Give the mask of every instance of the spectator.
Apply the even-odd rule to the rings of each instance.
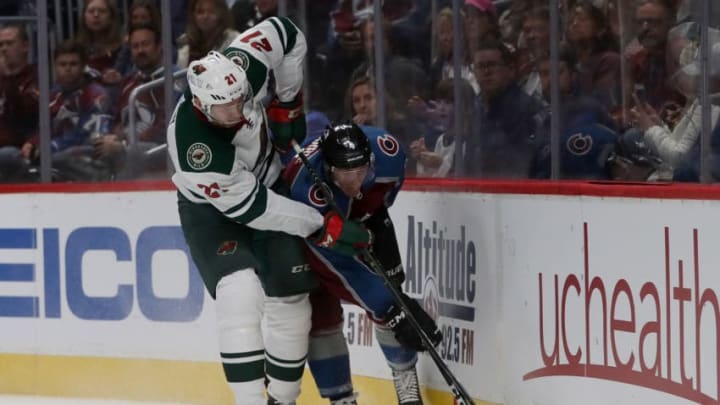
[[[234,22],[234,26],[237,31],[242,32],[253,27],[262,21],[270,17],[278,15],[278,0],[238,0],[232,5],[231,10]]]
[[[349,116],[355,124],[369,126],[376,125],[376,109],[375,86],[374,81],[368,76],[363,76],[354,81],[350,86],[348,91],[348,95],[346,99],[346,109],[349,113]]]
[[[522,30],[522,24],[527,11],[549,6],[547,0],[512,0],[506,8],[506,9],[499,13],[498,21],[498,25],[502,41],[506,43],[522,45],[524,41]]]
[[[385,93],[388,121],[386,127],[406,148],[409,144],[409,137],[418,134],[418,128],[412,125],[408,109],[408,104],[412,98],[417,97],[425,100],[429,91],[429,78],[417,61],[388,52],[391,48],[388,42],[388,37],[384,34],[383,41],[384,69]],[[375,72],[374,55],[375,44],[374,37],[374,28],[375,24],[372,19],[367,19],[362,23],[363,41],[368,59],[353,72],[353,79],[365,77],[373,77]],[[383,28],[387,30],[387,24]]]
[[[611,179],[609,161],[617,138],[615,124],[605,108],[595,99],[582,94],[578,87],[575,55],[570,47],[563,47],[560,51],[558,63],[558,84],[561,100],[559,122],[560,168],[559,179],[591,179],[602,180]],[[551,153],[548,136],[544,136],[545,143],[539,153],[536,166],[531,177],[542,178],[549,178],[551,174]],[[548,105],[550,101],[551,69],[551,59],[547,55],[538,62],[538,70],[541,81],[543,94]],[[548,128],[550,124],[546,122],[544,128]]]
[[[545,57],[549,53],[550,39],[550,17],[548,8],[546,7],[532,9],[525,13],[521,23],[523,41],[518,44],[518,55],[524,55],[523,63],[519,63],[518,70],[518,81],[527,94],[537,97],[542,98],[542,88],[540,76],[537,70],[537,64],[540,59]]]
[[[32,148],[25,142],[37,131],[39,90],[38,92],[37,66],[28,63],[28,56],[30,45],[26,28],[23,24],[12,23],[0,27],[0,59],[3,65],[0,74],[0,181],[17,181],[25,169],[25,162],[31,158]]]
[[[465,174],[477,177],[506,178],[528,178],[537,149],[542,143],[542,125],[545,121],[544,109],[540,101],[526,94],[517,84],[515,61],[512,53],[503,43],[495,40],[481,43],[473,53],[473,68],[481,89],[481,95],[477,100],[476,122],[470,136],[466,139]]]
[[[434,21],[435,27],[434,47],[435,53],[429,73],[430,77],[430,86],[433,88],[442,80],[454,77],[453,54],[453,33],[452,10],[449,8],[443,8],[438,14]],[[464,62],[461,68],[461,75],[472,87],[475,93],[479,93],[479,87],[469,66],[469,58],[465,55],[463,55]],[[467,53],[467,49],[463,52]]]
[[[67,40],[56,47],[54,55],[56,83],[50,94],[51,148],[55,180],[66,180],[87,181],[98,180],[107,176],[107,172],[102,172],[99,167],[94,167],[91,156],[92,148],[88,142],[93,133],[98,135],[109,130],[111,124],[110,107],[110,99],[106,90],[85,73],[87,58],[84,46],[74,40]],[[39,136],[35,136],[25,146],[34,150],[33,157],[37,157]]]
[[[191,0],[189,4],[189,20],[186,31],[178,40],[179,47],[177,59],[177,63],[180,68],[186,68],[190,62],[205,56],[209,51],[214,50],[222,51],[240,34],[232,28],[232,18],[225,0]]]
[[[699,181],[699,147],[696,147],[702,130],[702,109],[699,98],[701,70],[699,56],[700,28],[698,23],[683,23],[673,28],[669,33],[670,59],[678,61],[678,68],[670,78],[671,84],[688,100],[678,114],[677,123],[671,128],[649,104],[636,99],[636,107],[631,110],[631,117],[635,123],[641,139],[644,140],[652,154],[659,157],[660,161],[650,179],[657,180],[673,180],[678,167],[682,169],[684,180]],[[708,66],[711,82],[710,92],[715,94],[720,88],[720,31],[711,28],[709,35],[711,53]],[[711,123],[714,128],[720,115],[720,107],[711,104]],[[637,135],[630,131],[626,136],[631,138]],[[692,59],[688,60],[688,55],[692,55]]]
[[[577,57],[577,82],[579,89],[582,93],[596,98],[609,109],[615,109],[621,106],[620,56],[618,52],[618,41],[612,34],[606,17],[601,10],[587,0],[581,0],[572,8],[567,36],[570,44]]]
[[[346,97],[346,117],[351,118],[353,122],[359,125],[374,126],[378,126],[377,117],[376,88],[374,80],[369,76],[360,76],[351,83],[348,89]],[[419,128],[409,119],[405,115],[398,112],[399,110],[392,105],[393,100],[389,99],[387,107],[387,130],[395,136],[406,149],[408,147],[412,136],[419,134]]]
[[[500,39],[500,34],[498,28],[496,10],[495,6],[491,0],[465,0],[463,10],[465,38],[467,42],[467,49],[472,52],[476,49],[478,45],[484,41],[492,39]]]
[[[709,22],[711,28],[720,29],[720,3],[716,1],[712,1],[708,2],[704,0],[679,0],[678,3],[677,21],[678,23],[694,21],[695,22],[701,22],[707,6],[709,8]]]
[[[51,150],[54,154],[75,146],[85,145],[92,133],[99,133],[110,128],[110,101],[107,91],[100,85],[93,81],[84,71],[87,61],[87,57],[83,45],[74,40],[68,40],[59,44],[54,51],[55,72],[56,82],[50,94],[51,136]],[[32,142],[34,148],[39,140],[35,138]]]
[[[145,153],[165,143],[164,87],[159,86],[142,93],[138,97],[134,106],[129,106],[129,97],[136,87],[156,79],[164,77],[164,67],[162,63],[162,47],[160,33],[151,26],[137,26],[132,28],[129,37],[133,61],[136,71],[124,80],[118,105],[114,115],[115,125],[111,133],[94,140],[95,152],[101,160],[109,162],[119,177],[134,177],[138,175],[165,176],[165,156],[155,162],[145,158]],[[132,111],[136,116],[135,134],[130,133],[129,115]],[[175,99],[179,98],[180,89],[176,87]],[[133,140],[138,143],[136,148],[131,148]],[[140,156],[130,155],[129,152],[137,152]]]
[[[171,27],[173,43],[177,47],[179,46],[178,41],[181,36],[186,32],[189,6],[189,0],[173,0],[171,10]]]
[[[131,62],[127,57],[129,53],[121,51],[125,45],[123,39],[120,12],[114,0],[90,0],[85,3],[82,13],[78,31],[75,38],[86,47],[88,54],[87,68],[89,73],[112,91],[112,87],[117,85],[121,82],[124,75],[128,73],[131,67]]]
[[[338,3],[338,8],[330,13],[332,34],[327,44],[318,49],[316,57],[308,52],[308,61],[311,71],[311,78],[321,76],[322,80],[309,80],[312,97],[311,101],[319,109],[326,112],[330,121],[341,121],[345,112],[342,103],[352,79],[353,71],[366,60],[366,54],[363,47],[361,29],[361,22],[355,15],[352,8],[352,2],[344,0]],[[312,40],[308,45],[312,47]]]
[[[410,59],[400,55],[392,53],[393,46],[389,43],[388,30],[388,25],[383,23],[383,48],[385,75],[385,82],[389,95],[404,105],[413,95],[420,95],[426,97],[429,92],[429,79],[418,60]],[[375,21],[370,16],[361,23],[362,41],[365,50],[366,60],[353,72],[353,78],[364,76],[373,76],[375,72]]]
[[[150,25],[156,27],[156,29],[161,30],[162,26],[160,15],[160,11],[157,6],[154,0],[133,0],[133,1],[129,9],[129,17],[127,21],[127,27],[126,32],[129,32],[131,27],[141,25]],[[131,52],[129,46],[123,46],[119,58],[123,60],[131,60]],[[124,45],[129,43],[128,35],[126,35],[123,40]],[[130,73],[126,72],[125,76]]]
[[[673,0],[639,0],[635,9],[635,21],[638,32],[637,41],[643,48],[629,57],[630,80],[634,86],[641,86],[647,96],[647,102],[657,111],[661,112],[667,108],[676,109],[685,103],[683,97],[668,84],[668,78],[666,61],[667,39],[668,33],[675,20],[675,9]],[[630,94],[625,94],[626,99],[630,102]]]
[[[430,62],[430,42],[421,39],[430,39],[431,35],[430,31],[432,18],[431,11],[432,6],[430,0],[396,0],[394,1],[382,1],[381,13],[386,26],[387,37],[392,47],[391,52],[410,59],[416,59],[426,67]],[[358,26],[359,22],[372,17],[374,13],[373,0],[340,0],[335,11],[331,13],[336,32],[342,32]],[[448,0],[435,1],[437,10],[447,6]]]
[[[129,12],[128,26],[131,27],[141,25],[151,25],[157,29],[161,29],[161,21],[160,12],[154,0],[133,0],[132,4],[130,5]]]
[[[454,164],[456,139],[466,139],[468,134],[470,120],[473,115],[473,105],[472,100],[475,94],[469,84],[462,82],[461,87],[462,99],[455,103],[453,81],[447,79],[438,83],[435,89],[433,98],[418,118],[426,120],[428,130],[418,139],[410,143],[410,158],[408,164],[408,171],[422,177],[447,177],[453,172]],[[463,121],[456,125],[455,120],[455,108],[461,108]]]

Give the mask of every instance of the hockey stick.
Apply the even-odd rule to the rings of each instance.
[[[441,374],[453,393],[457,405],[476,405],[466,390],[441,358],[433,346],[431,341],[403,300],[399,288],[392,283],[383,268],[381,263],[370,249],[364,248],[361,252],[372,269],[382,278],[385,285],[391,293],[396,304],[400,306],[410,323],[419,335],[430,356]],[[329,187],[320,177],[310,163],[302,148],[293,140],[291,143],[293,148],[312,177],[314,184],[319,187],[323,197],[334,211],[342,216],[342,212],[333,198]]]

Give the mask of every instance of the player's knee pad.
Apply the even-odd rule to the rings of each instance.
[[[308,362],[320,394],[324,398],[334,398],[352,393],[353,389],[351,376],[348,347],[342,331],[342,321],[333,327],[322,330],[313,330],[310,336],[310,343],[308,357]]]
[[[232,273],[224,277],[218,282],[216,290],[216,310],[220,341],[220,348],[223,353],[234,353],[262,349],[263,345],[261,329],[261,321],[263,312],[264,298],[262,286],[253,269],[244,269]]]
[[[265,311],[263,319],[263,331],[266,353],[266,371],[269,381],[268,390],[275,399],[282,403],[294,401],[300,395],[300,384],[306,361],[311,320],[311,309],[307,293],[288,297],[265,297]]]

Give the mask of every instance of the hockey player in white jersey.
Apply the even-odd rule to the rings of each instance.
[[[279,177],[282,168],[278,154],[289,149],[291,140],[302,141],[306,133],[301,95],[303,59],[306,51],[305,37],[289,19],[273,17],[243,33],[222,53],[212,51],[205,57],[190,64],[188,70],[189,89],[177,105],[168,129],[168,147],[176,172],[171,179],[178,189],[178,206],[182,228],[193,258],[208,291],[216,301],[220,355],[227,380],[235,396],[235,404],[258,405],[266,403],[263,394],[265,377],[268,382],[268,404],[293,404],[298,396],[307,353],[310,324],[310,307],[307,293],[317,285],[305,258],[302,238],[308,238],[320,245],[349,255],[370,245],[371,235],[362,225],[344,220],[336,214],[322,215],[313,208],[286,198],[288,190]],[[274,73],[276,98],[266,110],[260,101],[266,95],[270,70]]]

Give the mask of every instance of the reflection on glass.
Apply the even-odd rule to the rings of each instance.
[[[560,98],[552,109],[548,95],[553,62],[549,60],[550,3],[533,1],[464,0],[454,21],[451,2],[438,1],[434,16],[430,7],[413,7],[410,1],[383,2],[380,7],[384,89],[376,89],[375,6],[370,0],[306,1],[300,13],[293,1],[287,4],[288,17],[304,16],[308,44],[305,106],[309,115],[308,129],[316,136],[327,122],[351,121],[377,126],[377,116],[385,114],[387,130],[398,138],[410,156],[408,176],[453,176],[458,173],[477,178],[549,178],[552,159],[559,161],[558,178],[698,181],[700,169],[700,138],[714,135],[702,130],[701,74],[696,71],[702,19],[707,7],[711,27],[720,25],[720,4],[691,0],[676,2],[661,0],[559,1],[560,56],[557,65]],[[72,38],[86,53],[54,55],[51,98],[54,180],[72,180],[61,172],[92,179],[145,178],[144,170],[121,176],[122,168],[143,166],[125,161],[147,137],[143,134],[163,112],[152,105],[162,100],[162,86],[142,91],[134,115],[138,125],[132,137],[128,133],[128,90],[163,75],[150,69],[160,49],[151,43],[131,47],[131,27],[141,25],[159,28],[159,13],[152,0],[133,0],[127,10],[118,9],[112,0],[90,0],[77,12],[78,33]],[[181,66],[213,49],[222,49],[240,32],[277,13],[279,1],[235,2],[230,10],[224,0],[187,0],[184,15],[173,15],[174,49],[169,50]],[[23,127],[23,134],[11,142],[12,135],[0,135],[0,182],[35,179],[26,175],[38,162],[37,111],[13,112],[13,127]],[[15,54],[27,61],[10,39],[0,43],[4,75],[12,74]],[[710,94],[715,93],[715,34],[710,34]],[[454,85],[453,47],[455,40],[461,44],[459,86]],[[83,159],[112,167],[103,175],[101,165],[90,170],[78,169]],[[162,157],[164,141],[158,137],[145,148]],[[550,156],[549,144],[554,135],[560,142],[560,156]],[[717,108],[712,97],[710,125],[717,129]],[[67,158],[77,146],[91,149],[82,157]],[[23,105],[6,101],[2,110],[15,111]],[[711,138],[711,166],[720,145]],[[77,79],[77,57],[84,61],[82,79]],[[80,98],[100,101],[85,105],[71,103]],[[53,43],[55,53],[64,46],[61,39]],[[463,119],[456,126],[454,115],[459,110]],[[549,133],[554,118],[558,134]],[[378,111],[378,100],[384,100],[385,110]],[[69,141],[71,133],[83,142]],[[454,149],[459,159],[448,159]]]

